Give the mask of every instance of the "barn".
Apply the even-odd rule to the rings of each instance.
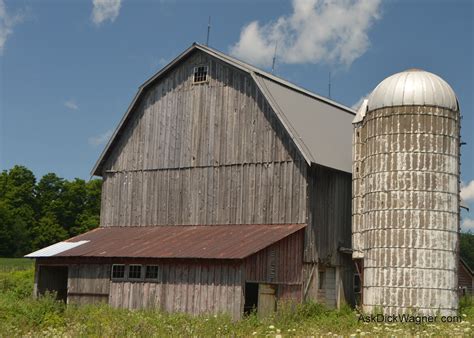
[[[459,265],[459,292],[461,297],[471,295],[469,296],[474,297],[474,272],[464,259],[460,256]]]
[[[354,265],[351,254],[352,121],[356,113],[348,108],[206,46],[194,43],[141,86],[91,173],[103,179],[100,228],[27,255],[36,259],[35,294],[51,290],[68,303],[104,303],[123,308],[155,308],[170,312],[205,313],[229,313],[235,320],[254,308],[262,315],[274,311],[280,301],[314,300],[335,308],[343,303],[354,304]]]

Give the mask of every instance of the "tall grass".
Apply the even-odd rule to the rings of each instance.
[[[0,258],[0,272],[5,272],[23,270],[28,270],[32,268],[34,264],[34,260],[27,258]]]
[[[105,305],[68,306],[55,300],[53,295],[49,294],[36,300],[31,297],[33,282],[33,268],[26,270],[19,270],[7,272],[0,272],[0,337],[29,336],[67,336],[74,337],[78,336],[105,337],[120,336],[143,337],[192,336],[202,337],[215,336],[311,336],[353,335],[388,336],[427,335],[446,336],[450,335],[461,336],[470,336],[474,329],[474,308],[471,299],[462,299],[460,312],[464,314],[464,322],[455,324],[394,324],[364,323],[359,320],[359,314],[349,307],[344,305],[340,310],[331,310],[320,304],[314,303],[302,304],[280,303],[275,314],[263,319],[252,314],[235,323],[226,315],[212,315],[192,316],[184,314],[169,314],[152,310],[137,310],[115,309]]]

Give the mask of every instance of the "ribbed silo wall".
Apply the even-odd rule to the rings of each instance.
[[[354,124],[353,137],[353,150],[352,154],[353,158],[352,167],[352,237],[353,259],[363,258],[364,243],[363,245],[363,201],[364,203],[363,194],[363,184],[364,182],[362,178],[363,172],[364,144],[362,141],[363,124],[361,123]]]
[[[363,302],[366,312],[381,307],[386,314],[406,313],[414,309],[426,314],[455,315],[458,308],[457,279],[459,215],[459,139],[460,121],[459,112],[436,107],[418,106],[404,106],[378,109],[367,113],[362,127],[365,144],[365,153],[362,160],[364,188],[363,206],[364,262]]]

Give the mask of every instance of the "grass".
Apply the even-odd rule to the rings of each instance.
[[[12,271],[25,270],[32,269],[34,265],[34,261],[32,259],[26,258],[0,258],[0,272],[7,272]]]
[[[26,269],[19,260],[19,268],[13,267],[7,271],[0,272],[0,337],[25,336],[41,337],[46,336],[89,336],[93,337],[116,336],[145,337],[192,336],[206,337],[211,336],[269,336],[273,337],[300,336],[383,336],[471,336],[474,329],[474,305],[471,299],[462,299],[461,306],[462,322],[454,324],[437,323],[431,324],[399,324],[365,323],[359,320],[359,314],[352,309],[346,306],[339,310],[330,310],[317,303],[302,304],[280,304],[279,309],[274,316],[262,320],[253,314],[235,323],[226,315],[206,315],[195,317],[184,314],[169,314],[152,310],[135,310],[113,309],[106,305],[68,306],[54,300],[54,295],[47,295],[38,299],[32,299],[31,294],[33,283],[33,268]]]

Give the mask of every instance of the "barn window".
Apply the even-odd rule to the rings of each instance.
[[[206,82],[207,80],[208,67],[206,66],[196,66],[198,67],[194,67],[194,83],[199,83]]]
[[[125,265],[121,264],[115,264],[117,265],[112,265],[112,279],[123,279],[125,276]]]
[[[131,265],[129,266],[128,277],[130,279],[139,279],[141,278],[141,274],[142,266],[140,265]]]
[[[146,266],[145,280],[146,279],[157,279],[158,277],[158,266],[154,265],[148,265],[150,266]]]
[[[325,286],[325,285],[324,281],[325,277],[324,271],[319,271],[318,274],[318,289],[322,290]]]

